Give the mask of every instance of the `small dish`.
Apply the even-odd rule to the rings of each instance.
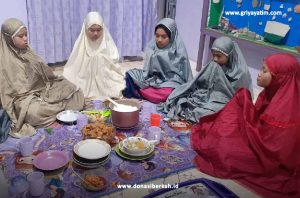
[[[87,190],[92,191],[100,191],[106,188],[107,184],[107,183],[106,179],[100,176],[94,175],[86,175],[82,178],[84,179],[81,183],[83,187]]]
[[[150,146],[150,142],[147,140],[143,138],[139,137],[129,137],[122,141],[122,148],[127,153],[131,155],[137,155],[145,153],[145,152]]]
[[[123,142],[122,140],[119,144],[119,148],[121,152],[127,155],[129,155],[135,157],[140,157],[145,156],[150,154],[154,151],[155,147],[154,143],[153,145],[152,143],[147,149],[146,148],[144,152],[137,154],[131,154],[127,152],[124,148],[123,143]]]
[[[77,156],[90,160],[96,160],[108,156],[111,151],[111,147],[109,144],[102,140],[96,139],[87,139],[79,142],[75,145],[73,150]]]
[[[63,111],[58,114],[57,114],[56,118],[58,118],[56,119],[62,122],[69,123],[71,123],[77,121],[77,116],[78,118],[79,112],[77,111],[70,110],[67,110]]]

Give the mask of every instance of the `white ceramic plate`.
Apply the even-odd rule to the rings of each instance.
[[[15,138],[19,138],[18,139],[25,137],[23,136],[16,132],[17,133],[14,133],[10,130],[12,129],[9,129],[10,133],[9,131],[9,135]],[[36,133],[37,135],[37,130],[35,130],[34,133],[29,135],[29,137],[34,136]]]
[[[144,152],[136,154],[133,153],[133,154],[128,153],[126,150],[127,149],[124,149],[123,141],[122,140],[119,144],[119,148],[121,151],[122,152],[126,154],[131,156],[138,157],[146,156],[153,152],[155,148],[155,145],[151,144],[147,149],[146,148]]]
[[[71,123],[77,121],[77,116],[78,118],[79,112],[77,111],[70,110],[67,110],[63,111],[58,114],[57,114],[56,118],[60,121],[67,123]]]
[[[111,150],[111,146],[107,143],[104,141],[97,139],[87,139],[79,142],[74,146],[74,152],[79,156],[83,158],[88,159],[94,160],[97,159],[102,158],[110,154]]]

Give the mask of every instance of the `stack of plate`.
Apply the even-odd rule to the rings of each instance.
[[[137,137],[130,137],[125,139],[118,144],[115,149],[116,153],[121,157],[130,160],[142,160],[147,159],[153,156],[154,154],[154,148],[155,148],[154,144],[152,144],[147,140],[143,138]],[[132,149],[135,148],[128,145],[134,141],[141,141],[146,146],[142,149]]]
[[[83,167],[88,168],[96,168],[102,165],[106,162],[108,161],[111,150],[111,148],[109,144],[104,141],[96,139],[87,139],[79,142],[74,146],[73,153],[73,159],[76,164]]]

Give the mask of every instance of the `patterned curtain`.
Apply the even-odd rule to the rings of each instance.
[[[61,62],[67,60],[72,50],[72,48],[80,32],[83,21],[87,13],[91,11],[98,11],[102,16],[117,46],[121,56],[139,56],[147,43],[153,36],[154,28],[157,21],[156,0],[27,0],[28,20],[30,43],[31,47],[48,63],[52,63]]]

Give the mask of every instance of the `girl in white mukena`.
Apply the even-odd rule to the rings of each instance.
[[[119,55],[118,50],[113,40],[104,23],[102,18],[98,12],[90,12],[86,17],[82,26],[81,32],[75,43],[73,50],[64,68],[63,75],[69,80],[80,87],[83,91],[85,98],[103,100],[107,97],[116,97],[120,96],[120,92],[125,86],[124,77],[124,73],[118,63],[119,61]]]

